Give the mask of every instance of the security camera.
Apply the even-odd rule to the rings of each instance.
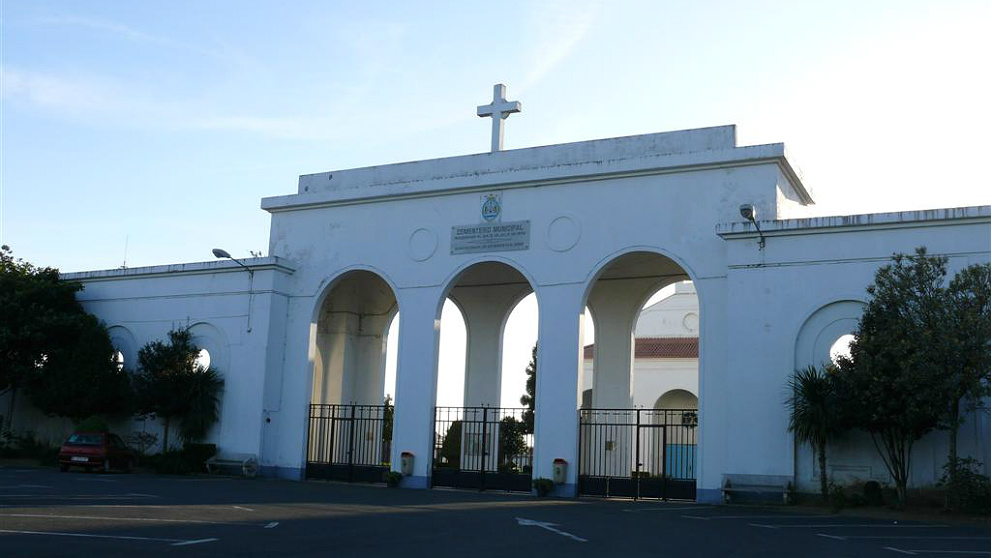
[[[752,222],[756,220],[757,214],[757,210],[753,204],[742,204],[739,209],[741,216],[745,219]]]

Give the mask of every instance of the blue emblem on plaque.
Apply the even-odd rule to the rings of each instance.
[[[483,198],[481,206],[481,215],[484,220],[488,222],[494,221],[500,216],[501,208],[500,198],[498,194],[485,194]]]

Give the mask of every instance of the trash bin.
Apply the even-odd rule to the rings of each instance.
[[[400,472],[405,476],[409,476],[413,474],[414,462],[414,454],[410,452],[405,451],[401,453],[400,468]]]
[[[564,484],[567,479],[567,466],[568,464],[566,460],[561,458],[556,458],[553,463],[553,480],[555,484]]]

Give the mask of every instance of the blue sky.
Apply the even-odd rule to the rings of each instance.
[[[127,238],[129,267],[211,259],[210,248],[224,247],[237,257],[267,250],[268,216],[258,208],[260,197],[295,192],[298,174],[488,151],[490,122],[475,116],[475,106],[489,102],[493,83],[502,82],[525,109],[507,122],[505,146],[511,148],[736,123],[740,145],[785,141],[824,215],[991,203],[992,197],[986,166],[991,151],[992,4],[986,0],[779,2],[554,1],[456,2],[146,2],[2,0],[0,239],[26,260],[71,271],[120,267]]]
[[[501,3],[297,2],[43,2],[3,0],[2,239],[21,257],[68,271],[118,267],[128,238],[128,266],[211,259],[209,248],[222,245],[238,257],[267,247],[267,215],[258,209],[259,197],[293,192],[298,174],[488,150],[489,122],[475,117],[474,106],[488,102],[493,82],[507,83],[509,98],[523,102],[524,112],[508,120],[506,148],[732,123],[738,124],[740,144],[786,142],[825,214],[990,203],[989,186],[984,164],[990,150],[990,3],[986,1],[899,2],[505,2]]]

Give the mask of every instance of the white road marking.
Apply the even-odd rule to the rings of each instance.
[[[516,517],[519,526],[535,526],[580,542],[588,542],[588,540],[555,528],[558,524],[547,522],[543,522]]]
[[[111,521],[159,522],[180,523],[212,524],[221,525],[245,525],[241,523],[235,523],[205,520],[183,519],[151,518],[121,517],[91,516],[69,515],[29,514],[18,514],[0,513],[0,517],[44,518],[67,519],[102,520]]]
[[[0,529],[0,533],[18,534],[39,535],[58,536],[88,538],[112,539],[123,540],[138,540],[143,541],[166,542],[180,544],[192,544],[192,542],[181,539],[154,538],[150,537],[125,536],[115,535],[104,535],[43,531],[10,530]],[[218,540],[216,539],[206,539],[201,542],[208,540]]]
[[[242,526],[259,526],[257,523],[231,522],[206,520],[163,518],[114,517],[99,516],[65,515],[43,514],[13,513],[0,513],[0,517],[44,518],[65,519],[75,519],[117,521],[150,522],[183,523]],[[272,528],[278,525],[278,522],[271,522],[260,526],[265,528]]]
[[[207,538],[205,539],[192,540],[186,541],[173,543],[172,546],[184,546],[216,541],[219,539],[215,538]]]
[[[24,484],[17,484],[19,485],[14,485],[0,486],[0,489],[7,489],[28,488],[35,488],[50,489],[54,487],[50,486],[44,485]]]
[[[838,540],[847,540],[847,538],[846,537],[831,535],[820,533],[817,536],[825,538],[833,539]]]
[[[883,547],[884,549],[904,554],[911,555],[916,555],[914,552],[910,551],[903,550],[891,547]]]
[[[682,515],[680,516],[683,518],[708,521],[712,518],[699,516]]]
[[[249,512],[253,512],[256,510],[249,508],[236,505],[233,505],[232,508],[240,510]]]
[[[772,525],[761,524],[753,523],[748,523],[749,526],[764,528],[769,529],[776,529],[779,527]]]

